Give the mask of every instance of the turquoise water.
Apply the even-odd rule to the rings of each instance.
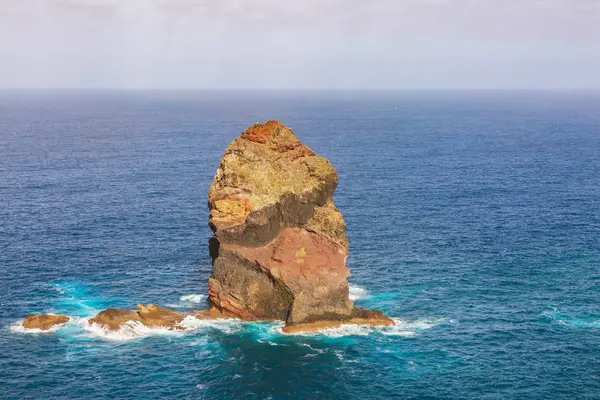
[[[600,95],[503,93],[383,94],[253,93],[5,93],[0,95],[0,381],[1,398],[91,398],[304,399],[453,398],[457,399],[600,398]],[[309,336],[282,335],[277,324],[251,324],[229,321],[196,324],[181,334],[132,327],[113,336],[87,327],[86,319],[107,307],[134,308],[137,303],[151,303],[184,309],[204,307],[209,268],[206,193],[225,147],[250,123],[276,118],[293,128],[300,139],[319,154],[329,158],[341,175],[335,199],[348,224],[352,293],[360,306],[382,309],[397,321],[396,327],[384,329],[346,328]],[[24,333],[18,323],[27,314],[44,312],[62,313],[77,317],[62,329],[49,333]]]

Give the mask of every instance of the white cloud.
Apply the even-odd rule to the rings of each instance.
[[[0,0],[0,87],[229,88],[339,88],[490,87],[600,87],[597,71],[600,67],[600,2],[592,0],[370,0],[298,0],[294,1],[254,0]]]

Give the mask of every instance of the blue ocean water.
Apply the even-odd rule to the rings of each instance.
[[[453,399],[600,398],[600,95],[553,93],[389,93],[32,92],[0,94],[0,398],[65,398],[323,399],[436,398]],[[311,336],[283,336],[277,324],[207,323],[178,334],[133,329],[115,338],[85,328],[86,318],[107,307],[134,308],[137,303],[154,303],[183,309],[203,307],[209,272],[207,190],[226,146],[250,124],[276,118],[293,128],[299,138],[316,152],[332,160],[341,180],[335,199],[348,224],[352,292],[360,306],[382,309],[399,324],[388,330],[344,329]],[[22,333],[17,324],[27,313],[62,313],[79,318],[56,332],[42,334]]]

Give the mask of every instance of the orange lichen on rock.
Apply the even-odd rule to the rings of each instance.
[[[213,213],[210,215],[213,222],[218,222],[225,223],[229,222],[233,223],[238,222],[243,222],[253,209],[252,203],[247,199],[237,199],[232,196],[228,196],[227,198],[213,201]]]
[[[253,125],[244,131],[240,137],[242,139],[257,143],[264,144],[270,149],[280,153],[298,149],[300,154],[308,156],[312,156],[316,154],[302,144],[296,137],[291,129],[288,128],[283,124],[278,121],[271,120],[261,124],[257,124]]]
[[[266,143],[270,139],[278,136],[283,130],[287,129],[283,124],[279,122],[274,120],[270,120],[262,124],[255,124],[248,128],[242,133],[241,138],[251,141],[259,143]]]

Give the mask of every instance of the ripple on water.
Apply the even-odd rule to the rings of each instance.
[[[541,317],[546,320],[554,324],[571,328],[600,328],[600,319],[592,317],[575,317],[567,313],[561,312],[557,308],[553,308],[553,309],[542,312]]]

